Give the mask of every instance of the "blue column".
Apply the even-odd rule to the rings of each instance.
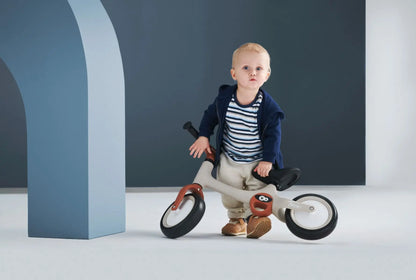
[[[5,62],[16,81],[21,92],[26,112],[28,153],[28,226],[29,236],[38,237],[75,238],[87,239],[125,231],[125,166],[124,81],[121,57],[115,33],[109,18],[99,0],[43,0],[31,1],[1,0],[0,5],[0,58]]]

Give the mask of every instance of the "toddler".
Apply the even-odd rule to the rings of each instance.
[[[270,76],[271,72],[269,53],[261,45],[254,43],[246,43],[234,51],[232,59],[231,77],[237,82],[234,86],[224,85],[219,88],[219,93],[215,100],[204,113],[199,129],[199,137],[189,148],[191,156],[199,158],[206,149],[210,153],[209,139],[217,125],[219,125],[216,136],[217,152],[215,165],[217,166],[217,180],[236,188],[247,190],[258,190],[263,188],[266,184],[254,178],[251,172],[253,170],[263,177],[267,176],[272,168],[283,168],[282,155],[280,151],[281,133],[281,120],[285,117],[279,106],[266,91],[261,88]],[[245,235],[249,238],[258,238],[268,232],[271,228],[271,220],[267,217],[260,217],[252,215],[249,205],[238,201],[226,195],[222,195],[222,201],[224,206],[228,211],[229,222],[222,228],[222,234],[229,236]]]

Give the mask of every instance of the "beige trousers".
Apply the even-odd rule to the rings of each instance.
[[[217,179],[222,182],[233,187],[244,190],[257,190],[262,188],[267,185],[253,177],[251,173],[253,169],[257,166],[258,162],[243,164],[237,163],[233,161],[223,153],[220,156],[220,161],[219,165],[217,169]],[[222,202],[224,206],[228,211],[228,218],[246,218],[252,214],[248,203],[243,203],[238,201],[231,197],[226,195],[222,195]]]

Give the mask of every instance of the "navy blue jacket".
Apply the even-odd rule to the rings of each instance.
[[[284,118],[284,114],[279,106],[265,90],[261,89],[260,90],[263,94],[263,99],[258,112],[258,123],[260,136],[263,146],[263,161],[271,162],[278,168],[283,168],[283,158],[280,150],[281,136],[281,122]],[[219,160],[219,155],[221,151],[221,146],[223,138],[223,134],[227,109],[232,97],[233,93],[236,93],[237,85],[230,86],[228,85],[224,85],[219,88],[219,93],[215,100],[204,113],[199,129],[199,135],[207,137],[209,139],[213,132],[216,125],[219,125],[216,137],[216,149],[217,153],[216,158],[215,165],[217,165]]]

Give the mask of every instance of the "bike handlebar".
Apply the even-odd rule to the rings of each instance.
[[[193,127],[192,122],[189,121],[187,122],[183,125],[183,129],[187,130],[195,139],[198,139],[199,135],[199,132]]]

